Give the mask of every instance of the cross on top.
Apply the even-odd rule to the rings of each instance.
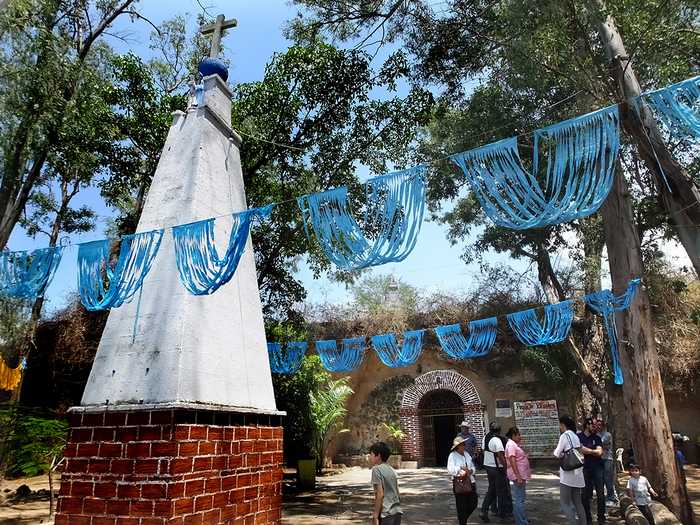
[[[220,50],[220,46],[222,31],[225,29],[232,28],[237,26],[237,20],[235,19],[225,20],[225,16],[223,14],[219,14],[214,23],[206,25],[200,27],[200,32],[204,35],[212,34],[212,38],[210,54],[210,58],[217,58]]]

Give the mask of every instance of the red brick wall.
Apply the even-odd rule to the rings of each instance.
[[[277,524],[281,521],[282,431],[280,416],[272,416],[177,409],[72,414],[70,437],[64,452],[65,459],[55,525],[148,525]]]

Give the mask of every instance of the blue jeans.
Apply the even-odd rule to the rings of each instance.
[[[613,459],[604,459],[604,475],[606,490],[606,500],[613,502],[617,502],[617,494],[616,494],[614,478],[615,478],[615,464]]]
[[[513,510],[513,517],[516,525],[528,525],[528,522],[525,511],[526,487],[526,483],[521,485],[512,481],[510,482]]]

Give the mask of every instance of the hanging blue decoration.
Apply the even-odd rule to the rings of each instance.
[[[652,108],[656,117],[660,119],[674,138],[678,140],[689,138],[700,139],[700,75],[657,90],[646,93],[631,100],[635,110],[639,111],[640,104],[643,100]]]
[[[609,339],[615,384],[621,385],[624,381],[620,363],[615,317],[615,312],[628,309],[636,293],[641,280],[637,278],[630,281],[627,289],[624,294],[620,296],[616,296],[609,290],[603,290],[585,296],[584,299],[586,304],[594,311],[603,317],[604,325]]]
[[[381,361],[387,366],[393,368],[405,367],[414,364],[421,355],[424,330],[404,331],[403,344],[399,347],[396,337],[393,333],[388,333],[371,337],[373,347]]]
[[[469,334],[468,339],[464,337],[459,324],[448,325],[435,327],[434,329],[443,351],[455,359],[464,359],[469,358],[482,357],[488,354],[495,343],[497,327],[497,317],[469,322]]]
[[[114,268],[110,262],[111,241],[107,239],[80,244],[78,254],[78,287],[82,303],[88,311],[94,311],[118,307],[131,298],[134,293],[138,291],[150,269],[161,242],[163,230],[155,230],[149,232],[139,233],[122,237],[118,260]]]
[[[348,372],[357,368],[360,364],[364,356],[365,346],[365,337],[350,338],[343,339],[342,346],[342,350],[338,350],[336,340],[324,340],[316,341],[315,346],[324,367],[331,372]]]
[[[309,224],[328,259],[341,269],[351,270],[405,260],[415,246],[424,216],[426,187],[424,177],[425,165],[412,168],[371,179],[364,184],[367,203],[364,217],[366,228],[374,233],[368,237],[352,215],[346,186],[319,193],[306,195],[297,199],[301,212],[307,238],[311,239]]]
[[[462,169],[484,211],[495,224],[512,229],[537,228],[585,217],[597,211],[609,193],[613,182],[615,162],[619,151],[619,118],[617,106],[613,106],[538,130],[534,135],[534,152],[532,174],[525,169],[519,155],[516,136],[450,157]],[[540,144],[549,153],[542,187],[537,179],[540,162]]]
[[[173,233],[176,261],[181,282],[193,295],[204,295],[211,294],[233,277],[246,245],[251,224],[254,219],[268,217],[272,210],[273,204],[262,208],[254,208],[238,213],[232,214],[233,220],[227,249],[224,255],[220,257],[215,244],[215,219],[213,218],[173,227]]]
[[[568,336],[573,321],[574,313],[572,301],[568,300],[555,304],[549,304],[544,307],[543,322],[538,319],[537,308],[513,313],[507,315],[508,323],[519,340],[524,344],[530,346],[546,345],[561,342]]]
[[[18,251],[14,252],[6,251],[0,252],[0,294],[14,298],[32,300],[43,295],[51,281],[61,260],[63,247],[57,246],[48,248],[37,249],[32,251]]]
[[[267,343],[270,366],[273,373],[282,374],[292,374],[298,371],[301,366],[304,357],[308,346],[307,342],[290,342],[283,344],[274,342],[272,343]]]

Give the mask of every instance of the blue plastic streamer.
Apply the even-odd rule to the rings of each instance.
[[[308,347],[307,342],[289,342],[283,345],[281,343],[269,342],[267,344],[270,365],[272,373],[283,374],[292,374],[297,372],[301,366]]]
[[[307,238],[311,239],[309,224],[328,259],[340,268],[351,270],[404,260],[415,247],[424,216],[426,184],[424,178],[425,166],[419,166],[371,179],[364,184],[367,201],[364,217],[367,229],[373,232],[369,238],[353,217],[348,197],[347,187],[341,187],[323,192],[303,196],[297,199],[301,211]]]
[[[6,251],[0,252],[0,294],[20,299],[32,300],[43,295],[51,281],[61,260],[63,247],[57,246],[56,247],[44,248],[31,251],[18,251],[14,252]]]
[[[546,345],[560,342],[567,338],[570,331],[574,315],[572,301],[568,300],[555,304],[549,304],[544,307],[543,322],[538,319],[537,308],[513,313],[507,315],[508,323],[519,340],[524,344],[530,346]]]
[[[497,318],[494,317],[485,319],[469,322],[469,335],[468,339],[464,337],[459,324],[448,325],[435,327],[434,329],[443,351],[455,359],[465,359],[485,356],[490,352],[495,342],[497,326]]]
[[[81,244],[78,253],[78,287],[83,305],[90,311],[102,310],[121,306],[124,302],[128,301],[141,286],[150,269],[161,242],[163,230],[155,230],[149,232],[139,233],[122,237],[118,260],[113,267],[110,261],[111,241],[107,239]]]
[[[233,220],[227,249],[224,255],[220,258],[215,243],[215,219],[213,218],[173,227],[173,233],[176,261],[180,279],[184,286],[194,295],[204,295],[211,294],[233,277],[246,246],[252,220],[268,217],[272,210],[273,204],[262,208],[254,208],[238,213],[232,214]]]
[[[619,116],[617,106],[612,106],[538,130],[534,135],[533,172],[529,172],[524,168],[518,150],[517,138],[513,137],[450,157],[463,171],[483,209],[493,222],[500,226],[513,229],[537,228],[585,217],[597,211],[609,193],[613,182],[615,162],[619,151]],[[542,187],[537,179],[540,162],[540,144],[549,153]]]
[[[631,100],[633,105],[638,112],[642,101],[646,102],[653,110],[656,117],[660,119],[674,138],[680,140],[689,138],[700,139],[700,75],[657,90],[646,93]]]
[[[343,339],[342,346],[342,350],[338,350],[337,344],[335,340],[322,340],[316,341],[315,346],[324,367],[331,372],[348,372],[357,368],[363,360],[366,342],[364,337],[351,338]]]
[[[381,361],[387,366],[393,368],[405,367],[414,364],[420,355],[422,350],[423,337],[425,330],[404,331],[403,342],[401,348],[398,344],[396,337],[393,333],[388,333],[371,337],[373,347]]]
[[[584,299],[586,304],[594,311],[603,317],[604,325],[609,339],[615,384],[621,385],[624,381],[620,364],[618,343],[615,318],[615,312],[628,309],[636,293],[641,280],[637,278],[630,281],[627,289],[624,294],[620,296],[616,296],[609,290],[602,290],[585,296]]]

